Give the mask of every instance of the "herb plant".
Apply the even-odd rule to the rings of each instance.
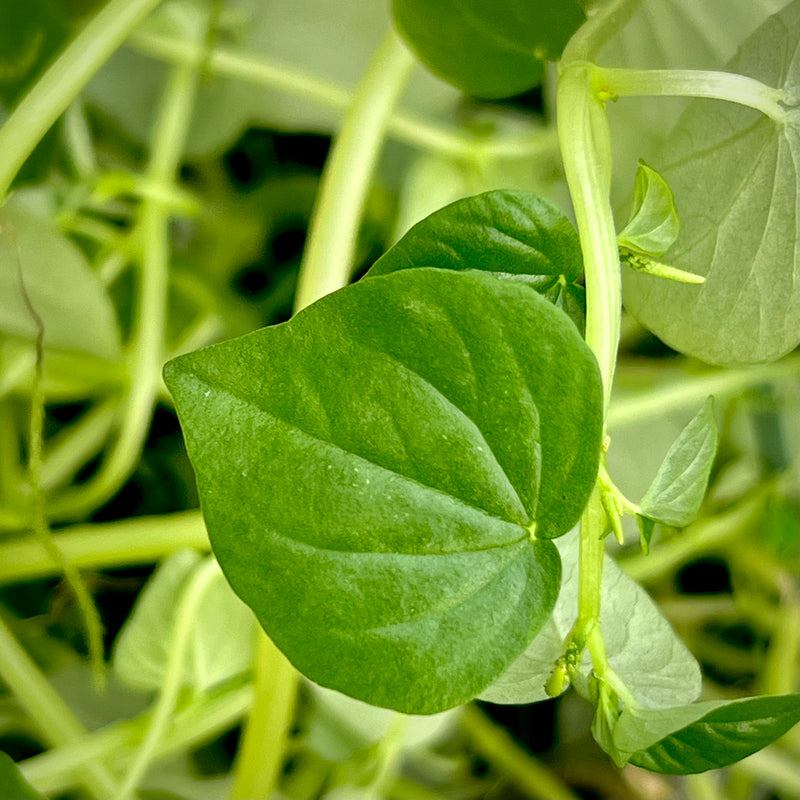
[[[575,797],[562,777],[531,757],[477,707],[577,708],[575,695],[591,708],[591,732],[616,783],[595,794],[648,797],[640,770],[688,778],[651,779],[674,797],[791,797],[797,790],[798,445],[800,0],[394,1],[260,4],[254,0],[40,0],[24,5],[3,0],[0,39],[0,365],[0,582],[0,677],[4,683],[0,793],[4,797],[483,797],[501,775],[531,797]],[[309,131],[334,135],[322,172],[278,149]],[[674,596],[689,570],[718,564],[725,580],[706,597]],[[123,584],[134,588],[123,613],[104,598]],[[735,661],[730,636],[744,631],[752,640]],[[287,256],[280,251],[293,234],[306,241]],[[474,769],[475,752],[489,765],[486,780]],[[180,447],[174,407],[197,484]]]

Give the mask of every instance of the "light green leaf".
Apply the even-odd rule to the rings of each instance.
[[[176,359],[165,367],[165,378],[175,400],[195,470],[212,544],[228,579],[291,661],[312,680],[368,702],[412,713],[433,713],[467,701],[488,685],[524,650],[553,609],[560,571],[557,552],[547,538],[561,535],[577,521],[596,477],[601,425],[599,376],[594,358],[567,317],[525,285],[478,273],[420,268],[370,278],[320,300],[287,323]]]
[[[456,270],[475,269],[490,272],[498,277],[524,282],[562,308],[582,330],[585,313],[585,295],[583,287],[576,283],[583,271],[583,261],[577,232],[565,215],[549,201],[531,192],[497,190],[458,200],[433,213],[415,225],[373,265],[367,276],[383,275],[398,270],[417,267],[433,267]]]
[[[624,760],[654,772],[669,774],[691,774],[724,767],[758,751],[782,735],[800,720],[800,696],[790,695],[755,697],[733,701],[712,701],[668,709],[641,711],[623,710],[613,735],[614,741]]]
[[[739,47],[770,15],[779,11],[786,5],[786,0],[695,0],[689,3],[684,0],[659,0],[658,3],[628,3],[623,12],[629,19],[616,34],[602,40],[597,62],[605,66],[629,67],[636,69],[674,69],[723,70]],[[607,105],[615,151],[632,157],[615,159],[612,179],[615,199],[622,217],[630,206],[630,189],[638,165],[633,155],[642,158],[648,163],[660,163],[661,151],[682,112],[690,102],[691,98],[642,96],[625,98]]]
[[[37,328],[22,294],[19,274],[21,269],[26,291],[35,310],[44,323],[44,348],[67,352],[85,354],[111,361],[120,359],[119,335],[113,306],[97,276],[91,269],[80,251],[50,224],[19,210],[7,206],[0,210],[0,298],[0,334],[32,341],[37,337]]]
[[[719,437],[713,410],[713,399],[709,397],[703,407],[684,429],[670,448],[653,482],[642,499],[640,505],[642,515],[656,521],[675,527],[683,527],[691,523],[696,518],[705,495],[709,477],[717,449]]]
[[[193,550],[182,550],[173,554],[159,566],[140,595],[131,615],[118,636],[113,655],[114,670],[123,682],[142,691],[157,690],[162,684],[170,647],[176,625],[192,624],[192,630],[188,657],[184,666],[183,684],[201,692],[249,669],[252,663],[255,637],[254,620],[249,610],[232,592],[221,574],[215,578],[201,601],[196,620],[176,620],[176,612],[184,590],[193,573],[202,561],[202,556]]]
[[[679,234],[680,225],[671,189],[662,176],[640,160],[636,176],[633,208],[628,223],[618,235],[617,239],[619,246],[638,253],[660,257],[673,245]]]
[[[15,762],[4,752],[0,751],[0,800],[44,800],[44,796],[34,789],[23,776]]]
[[[569,38],[586,18],[579,3],[574,0],[540,0],[534,4],[523,4],[508,0],[393,0],[392,7],[396,24],[423,62],[436,74],[474,95],[489,98],[504,97],[519,93],[538,84],[543,74],[542,59],[557,60]]]
[[[800,338],[800,254],[798,196],[798,150],[800,138],[800,97],[796,77],[799,69],[800,2],[792,2],[780,13],[768,19],[744,44],[726,70],[751,76],[770,86],[783,87],[787,98],[784,121],[779,122],[731,102],[696,100],[689,106],[664,148],[662,173],[674,191],[683,222],[681,234],[670,255],[670,264],[706,276],[703,287],[681,285],[625,269],[625,305],[642,323],[673,348],[712,363],[731,365],[772,361],[794,348]]]
[[[641,586],[627,576],[609,555],[604,562],[600,621],[611,665],[643,706],[657,708],[692,702],[700,695],[701,675],[696,661],[675,633],[654,602]],[[493,685],[481,693],[481,698],[496,703],[522,704],[547,700],[544,684],[554,668],[556,659],[562,655],[565,640],[571,630],[577,615],[579,537],[576,531],[556,541],[562,563],[562,586],[552,617],[526,650]],[[580,666],[581,678],[575,687],[584,697],[589,695],[588,681],[592,664],[587,656]]]

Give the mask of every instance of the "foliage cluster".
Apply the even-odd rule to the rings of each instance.
[[[390,8],[363,0],[260,3],[256,0],[4,0],[0,5],[0,534],[0,741],[2,797],[499,797],[510,783],[530,797],[573,797],[582,786],[604,796],[791,797],[798,794],[798,356],[800,336],[800,0],[393,1]],[[560,714],[549,767],[513,742],[496,722],[504,706],[529,705],[530,714]],[[595,783],[580,777],[586,729],[607,757]]]

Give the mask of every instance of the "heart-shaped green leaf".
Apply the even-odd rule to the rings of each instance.
[[[424,63],[435,73],[471,94],[489,98],[505,97],[522,92],[538,84],[543,74],[542,59],[557,60],[569,38],[585,19],[584,11],[576,0],[538,0],[534,3],[520,3],[513,0],[393,0],[392,6],[396,24]]]
[[[569,219],[551,202],[532,192],[497,190],[458,200],[438,210],[416,224],[370,268],[369,277],[414,267],[433,267],[456,270],[475,269],[492,273],[498,277],[525,282],[565,311],[582,331],[585,317],[585,295],[583,286],[577,283],[583,272],[583,262],[578,234]]]
[[[372,703],[412,713],[434,713],[471,699],[502,673],[534,637],[553,609],[560,578],[559,554],[548,539],[566,532],[577,521],[595,481],[601,433],[601,384],[595,359],[566,316],[525,285],[478,273],[422,268],[369,279],[320,300],[287,323],[181,357],[166,366],[165,379],[174,396],[194,466],[212,544],[229,581],[291,661],[312,680]]]

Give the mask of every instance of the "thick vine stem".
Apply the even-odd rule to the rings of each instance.
[[[606,514],[602,500],[602,491],[598,483],[592,494],[581,519],[579,556],[578,617],[567,639],[563,658],[567,668],[571,672],[580,663],[582,654],[592,638],[596,645],[590,649],[593,657],[599,656],[602,662],[594,664],[596,671],[602,671],[607,664],[604,650],[596,646],[599,637],[593,635],[599,624],[603,567],[603,561],[605,552]]]
[[[607,414],[616,362],[621,316],[621,281],[615,229],[609,200],[611,159],[608,123],[602,102],[592,94],[592,65],[581,61],[565,66],[560,78],[558,93],[558,127],[565,170],[576,216],[584,259],[587,305],[586,340],[598,361],[603,382],[604,418]],[[579,614],[565,650],[566,664],[578,663],[592,631],[599,623],[606,515],[602,500],[601,487],[597,484],[581,520],[579,563]],[[593,656],[601,652],[595,647]],[[603,664],[594,664],[599,670]]]
[[[563,162],[577,222],[584,260],[587,306],[585,339],[599,363],[604,389],[604,415],[607,411],[616,363],[621,317],[621,283],[619,257],[614,221],[610,203],[611,155],[609,128],[603,102],[592,92],[593,65],[579,61],[565,66],[560,77],[557,99],[558,127]]]
[[[410,76],[415,61],[395,32],[390,31],[373,57],[345,118],[325,167],[309,230],[309,239],[303,256],[294,310],[300,310],[317,299],[347,284],[351,273],[359,226],[372,176],[392,111]]]
[[[585,339],[597,359],[603,384],[603,416],[607,416],[616,363],[621,321],[621,280],[618,246],[609,195],[612,163],[609,127],[602,97],[596,93],[593,78],[595,65],[585,60],[594,56],[598,39],[595,33],[621,26],[635,3],[618,0],[607,7],[607,12],[598,12],[576,35],[564,54],[557,95],[558,130],[565,172],[576,218],[584,261],[587,305]],[[601,488],[598,482],[582,516],[580,528],[578,617],[566,644],[564,656],[567,667],[579,663],[581,654],[589,643],[595,669],[600,674],[608,665],[599,625],[605,535],[608,523]]]

